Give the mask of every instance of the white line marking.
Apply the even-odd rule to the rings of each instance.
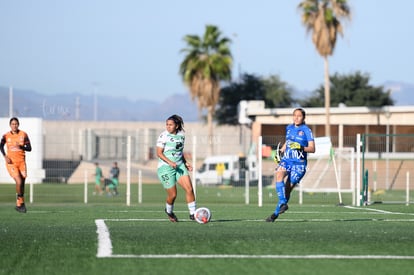
[[[139,258],[162,259],[171,259],[175,258],[186,259],[220,259],[224,258],[241,259],[389,259],[414,260],[414,256],[385,255],[258,255],[236,254],[167,254],[163,255],[161,254],[143,254],[139,255],[129,254],[124,255],[122,254],[116,254],[118,255],[107,256],[106,258]]]
[[[108,257],[112,256],[112,245],[109,231],[103,219],[94,220],[97,227],[98,239],[98,249],[97,256],[98,258],[103,257]]]
[[[405,215],[414,215],[414,213],[406,213],[394,212],[377,209],[371,208],[351,207],[353,206],[344,206],[344,207],[349,209],[364,210],[369,211],[382,213],[386,214],[390,214]]]
[[[410,260],[414,260],[414,256],[390,255],[317,255],[258,255],[236,254],[142,254],[138,255],[132,254],[112,254],[112,244],[108,227],[106,225],[104,219],[96,219],[95,223],[97,227],[98,241],[98,247],[97,258],[149,258],[154,259],[193,258],[202,259],[206,258],[211,259],[227,258],[240,259],[312,259],[391,259]],[[109,221],[166,221],[166,219],[105,219]],[[311,219],[305,221],[334,221],[336,220]],[[248,220],[251,221],[264,221],[262,220]],[[386,220],[390,222],[394,220]],[[374,222],[377,219],[373,219]],[[291,221],[297,221],[296,219]],[[413,219],[408,221],[414,221]]]
[[[362,220],[366,221],[368,220],[372,221],[391,222],[414,222],[414,219],[393,219],[367,218],[363,218],[357,219],[359,218],[351,219],[353,218],[345,219],[325,219],[321,218],[317,219],[313,218],[314,219],[287,219],[283,219],[277,220],[277,223],[284,222],[327,222],[350,221],[355,221]],[[143,222],[171,222],[166,219],[153,219],[133,218],[127,219],[105,219],[105,221],[120,222],[132,222],[136,221]],[[237,219],[233,222],[241,222],[239,221],[248,222],[265,222],[265,219]],[[219,223],[224,221],[218,220],[212,220],[211,223]],[[188,219],[181,219],[181,221],[191,221]],[[233,220],[225,220],[225,222]]]

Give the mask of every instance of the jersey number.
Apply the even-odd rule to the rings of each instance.
[[[166,174],[162,175],[161,176],[163,181],[166,182],[169,180],[169,176]]]

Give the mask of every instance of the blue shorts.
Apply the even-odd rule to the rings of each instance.
[[[295,185],[299,183],[300,181],[304,176],[306,172],[306,170],[307,164],[303,164],[291,163],[284,160],[283,160],[279,163],[278,167],[282,167],[286,169],[288,178],[291,184]]]

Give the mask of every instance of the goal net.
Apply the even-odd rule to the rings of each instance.
[[[355,158],[353,148],[333,148],[329,137],[320,137],[315,139],[316,153],[308,155],[308,164],[307,171],[299,186],[299,203],[302,204],[304,199],[304,194],[325,193],[337,193],[338,197],[338,202],[341,206],[344,203],[342,194],[349,193],[353,195],[345,197],[350,201],[346,201],[349,204],[355,205],[355,166],[354,162]]]

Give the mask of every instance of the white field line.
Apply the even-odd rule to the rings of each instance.
[[[385,214],[406,215],[414,215],[414,213],[405,213],[393,212],[382,210],[370,208],[359,207],[347,206],[343,206],[343,208],[353,209],[355,210],[364,211],[366,212],[361,212],[364,214],[368,214],[372,215],[373,213],[378,214]],[[107,212],[114,213],[164,213],[164,211],[142,210],[111,210]],[[296,214],[338,214],[338,212],[330,212],[322,211],[324,212],[312,211],[305,211],[289,210],[289,215]],[[347,212],[343,211],[339,213],[342,214],[355,214],[356,212],[355,211],[351,211]],[[182,211],[173,211],[176,213],[188,213],[188,210],[184,210]],[[52,212],[54,211],[43,211],[46,213]]]
[[[131,221],[148,222],[161,221],[170,222],[165,219],[96,219],[95,223],[97,227],[98,241],[98,245],[97,258],[138,258],[169,259],[180,258],[185,259],[189,258],[194,259],[217,259],[221,258],[246,259],[389,259],[414,260],[414,256],[388,255],[317,255],[259,255],[237,254],[157,254],[142,254],[138,255],[130,254],[112,254],[112,244],[108,227],[106,225],[105,221],[111,221],[124,222]],[[315,221],[319,222],[324,221],[330,222],[339,220],[327,219],[310,219],[302,221]],[[245,220],[243,221],[264,222],[263,220]],[[401,221],[414,221],[414,219],[408,220],[398,220]],[[387,221],[396,221],[394,220],[384,220]],[[377,221],[377,219],[372,219],[373,221]],[[297,221],[299,220],[289,220],[291,221]],[[288,220],[282,220],[285,221],[290,221]]]
[[[292,222],[334,222],[343,221],[356,220],[354,219],[347,219],[349,218],[341,219],[325,219],[321,218],[305,219],[288,219],[284,218],[282,221],[282,219],[277,221],[277,223]],[[169,220],[165,219],[148,219],[131,218],[127,219],[104,219],[105,221],[126,222],[136,221],[141,222],[170,222]],[[414,222],[414,218],[412,219],[387,219],[373,218],[367,219],[363,218],[363,220],[379,221],[384,222]],[[233,221],[254,222],[265,222],[265,220],[263,219],[246,219],[240,220],[242,219],[238,220]],[[180,221],[191,221],[188,219],[180,219]],[[219,220],[213,220],[210,222],[222,222]],[[228,221],[232,221],[230,220],[225,220]],[[312,212],[315,213],[317,212]]]
[[[349,206],[344,206],[345,208],[357,210],[362,210],[376,212],[386,214],[404,215],[414,215],[414,213],[403,213],[387,211],[378,209],[370,208],[365,208]]]
[[[396,260],[394,259],[407,260],[414,260],[414,256],[383,255],[258,255],[236,254],[165,254],[167,255],[150,254],[132,255],[134,254],[126,255],[119,254],[110,256],[108,258],[125,258],[166,259],[220,259],[224,258],[241,259],[389,259]]]
[[[106,222],[102,219],[98,219],[94,221],[97,227],[98,241],[98,249],[97,256],[98,258],[112,256],[112,242],[111,242],[109,230],[105,223]]]

